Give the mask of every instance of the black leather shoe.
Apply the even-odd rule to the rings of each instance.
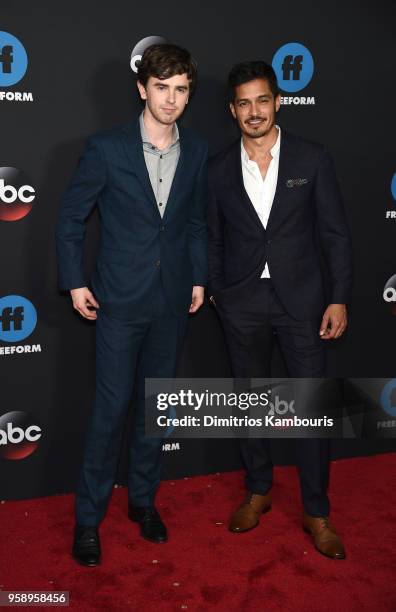
[[[80,564],[91,567],[99,565],[101,558],[101,550],[98,529],[94,527],[85,527],[77,525],[75,528],[74,541],[72,552],[73,558]]]
[[[139,523],[142,537],[147,540],[156,543],[162,543],[167,541],[167,530],[157,510],[153,506],[141,507],[130,505],[128,514],[129,520]]]

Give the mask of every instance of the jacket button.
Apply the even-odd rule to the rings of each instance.
[[[271,240],[267,240],[266,244],[267,242],[267,244],[271,244]]]
[[[161,226],[160,229],[160,231],[164,231],[165,230],[165,226]]]
[[[155,263],[156,267],[160,267],[160,260],[157,260]]]

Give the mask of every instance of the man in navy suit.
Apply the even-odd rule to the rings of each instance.
[[[153,542],[167,541],[167,531],[154,505],[154,499],[160,480],[161,439],[145,437],[145,377],[174,377],[189,313],[195,313],[202,304],[207,276],[207,237],[204,216],[206,186],[207,145],[196,135],[176,124],[183,112],[193,91],[196,79],[196,66],[189,53],[175,45],[163,44],[150,46],[144,53],[138,69],[138,89],[145,106],[141,116],[129,124],[100,133],[89,139],[71,183],[63,198],[57,229],[57,248],[61,289],[70,290],[74,308],[86,319],[96,320],[96,394],[86,441],[83,463],[76,496],[76,524],[73,551],[74,558],[83,565],[93,566],[99,564],[101,555],[98,527],[105,514],[116,475],[120,443],[135,376],[137,383],[137,402],[130,451],[129,482],[129,518],[139,523],[142,537]],[[89,289],[83,268],[83,248],[86,219],[97,202],[101,223],[101,240],[95,269]]]
[[[211,300],[215,304],[224,328],[234,376],[240,378],[269,377],[272,339],[277,335],[290,377],[322,377],[325,373],[325,356],[324,341],[339,338],[347,326],[346,304],[349,300],[351,284],[351,246],[342,200],[330,156],[323,147],[292,135],[275,124],[276,114],[280,107],[280,98],[275,73],[267,63],[256,61],[235,65],[229,76],[231,111],[239,126],[242,137],[214,158],[209,167],[209,280]],[[330,558],[343,559],[345,554],[341,540],[328,519],[329,505],[327,490],[329,467],[329,440],[308,438],[295,440],[304,510],[303,528],[313,535],[316,548]],[[246,479],[247,497],[231,518],[229,530],[237,534],[258,526],[260,514],[271,508],[272,465],[269,439],[241,439],[241,449],[247,472]],[[320,260],[321,250],[326,263],[331,294],[326,302]]]

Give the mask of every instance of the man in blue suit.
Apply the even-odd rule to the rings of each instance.
[[[63,198],[57,229],[57,245],[60,285],[63,290],[70,290],[74,308],[85,318],[96,321],[96,394],[87,436],[83,464],[76,495],[76,522],[73,557],[83,565],[94,566],[100,562],[101,554],[98,527],[105,514],[116,475],[121,437],[135,377],[137,382],[137,402],[130,450],[129,489],[129,518],[139,523],[142,537],[153,542],[167,541],[167,531],[154,505],[154,499],[160,480],[161,439],[145,437],[145,377],[174,377],[189,313],[196,312],[202,304],[207,275],[207,237],[204,216],[206,177],[207,145],[194,134],[176,124],[193,92],[196,78],[196,68],[189,52],[174,45],[164,44],[150,46],[144,53],[138,69],[138,89],[145,106],[141,116],[130,124],[99,133],[89,139],[71,183]],[[97,202],[100,214],[101,236],[99,251],[90,290],[83,271],[83,248],[86,219]]]

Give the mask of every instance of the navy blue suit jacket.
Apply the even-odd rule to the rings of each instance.
[[[313,320],[321,316],[325,305],[324,282],[321,266],[321,252],[325,259],[330,289],[329,303],[347,303],[350,298],[352,273],[351,241],[342,199],[331,158],[323,146],[302,139],[282,130],[277,187],[266,229],[264,228],[244,187],[242,171],[240,139],[210,161],[209,168],[209,196],[208,215],[209,237],[209,289],[219,305],[229,309],[238,308],[247,300],[254,290],[267,262],[275,290],[285,309],[297,320]]]
[[[86,219],[97,202],[101,224],[100,246],[95,269],[91,281],[92,288],[101,308],[111,313],[134,316],[144,312],[158,288],[158,275],[161,275],[164,290],[175,313],[185,313],[190,305],[193,285],[205,286],[207,279],[207,234],[205,221],[207,150],[206,143],[187,129],[179,127],[180,145],[180,156],[163,218],[159,214],[145,162],[138,119],[129,124],[106,131],[89,138],[71,182],[62,200],[56,234],[60,289],[66,290],[89,285],[84,273],[83,260],[83,248]]]

